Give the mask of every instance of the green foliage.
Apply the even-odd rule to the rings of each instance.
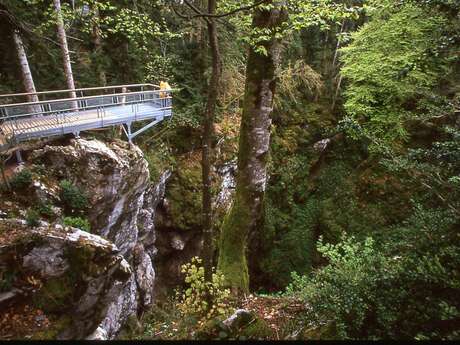
[[[188,286],[183,293],[178,293],[178,300],[177,307],[183,316],[194,316],[198,321],[199,325],[203,325],[205,322],[214,318],[228,317],[232,310],[227,301],[230,295],[230,290],[224,287],[224,276],[218,271],[212,274],[212,282],[206,282],[204,278],[204,267],[201,266],[202,260],[195,256],[189,263],[182,265],[181,271],[185,276],[185,282]]]
[[[201,168],[199,160],[192,160],[188,159],[178,161],[174,172],[168,183],[168,188],[165,195],[170,202],[170,208],[171,218],[175,227],[182,230],[192,230],[201,227]]]
[[[91,231],[91,226],[88,220],[84,218],[78,217],[64,217],[63,221],[64,225],[76,228],[89,232]]]
[[[386,279],[391,279],[393,272],[382,274],[386,272],[388,264],[385,258],[375,252],[374,242],[370,237],[361,243],[356,243],[351,237],[336,245],[323,244],[322,239],[318,240],[318,251],[326,257],[329,261],[326,267],[317,271],[312,278],[305,276],[300,276],[295,273],[291,274],[293,281],[287,288],[287,294],[296,296],[304,300],[308,300],[312,307],[312,311],[318,315],[322,321],[335,321],[339,338],[357,337],[364,332],[364,328],[369,326],[367,318],[367,310],[370,304],[374,303],[377,298],[379,284]]]
[[[55,214],[52,208],[53,205],[50,203],[47,202],[43,203],[39,203],[36,208],[37,212],[42,216],[46,217],[51,218],[55,216]]]
[[[363,241],[356,241],[352,236],[343,238],[337,245],[326,244],[319,240],[318,249],[328,261],[327,265],[308,276],[293,275],[293,282],[287,289],[287,293],[307,301],[311,308],[306,317],[307,322],[314,325],[323,323],[334,322],[338,338],[369,338],[373,339],[388,338],[433,338],[450,339],[458,336],[460,329],[455,322],[459,315],[460,306],[455,297],[460,291],[460,282],[457,269],[460,262],[457,247],[452,241],[455,231],[455,218],[444,211],[431,211],[418,207],[405,226],[396,228],[389,232],[390,240],[379,245],[371,237]],[[445,318],[447,312],[450,316]]]
[[[148,163],[149,169],[150,178],[152,182],[156,183],[162,174],[166,169],[171,168],[171,166],[174,162],[174,158],[171,153],[165,145],[161,145],[154,150],[150,150],[147,146],[144,151],[144,157]]]
[[[35,209],[30,208],[30,209],[27,210],[26,215],[26,221],[28,226],[34,227],[39,225],[40,215]]]
[[[75,287],[72,280],[67,276],[62,277],[51,278],[45,282],[39,291],[33,297],[33,302],[35,306],[47,312],[61,312],[72,307],[72,303],[69,303],[72,299]]]
[[[24,168],[19,172],[12,177],[10,181],[10,184],[13,189],[18,190],[23,190],[30,186],[32,183],[32,174],[30,170],[26,168]]]
[[[353,41],[350,45],[342,49],[344,66],[341,71],[349,84],[345,93],[346,98],[345,109],[350,117],[361,125],[362,135],[372,141],[382,142],[389,145],[394,145],[408,139],[408,121],[418,118],[428,118],[434,115],[430,109],[434,106],[446,106],[446,101],[433,93],[433,88],[447,76],[449,71],[449,62],[448,55],[442,47],[447,18],[440,13],[409,2],[401,6],[389,5],[378,11],[375,18],[352,35]],[[371,149],[377,145],[373,143]]]
[[[72,214],[78,213],[83,211],[87,208],[88,204],[88,200],[84,192],[82,191],[69,181],[67,180],[62,180],[59,185],[61,189],[60,194],[60,199],[63,204],[65,211],[69,212]]]

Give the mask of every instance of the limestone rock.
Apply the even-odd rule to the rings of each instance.
[[[43,277],[56,277],[61,276],[68,270],[69,266],[68,260],[64,256],[64,249],[65,241],[53,239],[51,239],[43,245],[32,249],[28,254],[24,256],[22,266],[27,269],[37,272]]]
[[[237,309],[231,316],[222,322],[224,325],[230,329],[236,329],[249,322],[253,319],[253,314],[249,311],[245,309]]]
[[[81,139],[72,141],[68,146],[47,146],[32,153],[31,157],[32,161],[44,164],[50,172],[69,180],[86,191],[89,198],[90,208],[89,217],[91,224],[91,228],[96,230],[98,234],[112,241],[120,250],[123,255],[129,254],[137,241],[138,232],[137,227],[137,216],[142,205],[145,191],[149,185],[149,175],[148,164],[145,160],[141,150],[136,146],[129,147],[127,143],[121,141],[108,144],[97,140],[90,140]]]
[[[9,256],[11,263],[12,259],[20,270],[33,271],[38,279],[44,284],[51,279],[64,282],[68,280],[69,274],[77,283],[78,289],[84,293],[76,295],[69,290],[68,295],[70,299],[64,308],[73,305],[72,324],[58,335],[58,339],[82,339],[95,330],[99,324],[108,318],[107,314],[116,302],[125,299],[124,289],[136,290],[132,271],[127,261],[120,255],[117,247],[112,243],[96,235],[71,227],[62,228],[37,226],[31,229],[21,220],[9,219],[0,221],[3,226],[13,226],[19,231],[23,230],[25,237],[18,243],[11,243],[1,247],[2,258]],[[130,300],[118,308],[122,311],[114,314],[119,323],[125,321],[119,313],[127,313],[126,317],[136,310],[137,305]],[[120,328],[117,323],[116,328],[108,327],[104,329],[110,337]],[[79,261],[78,266],[71,267],[71,261]],[[129,296],[136,295],[130,290]],[[39,288],[35,293],[41,293]]]

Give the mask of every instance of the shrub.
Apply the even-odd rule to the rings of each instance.
[[[36,210],[32,209],[28,209],[26,215],[26,219],[27,225],[34,227],[39,225],[39,221],[40,217],[39,213]]]
[[[86,196],[83,191],[78,188],[69,181],[64,179],[60,184],[61,191],[60,196],[62,202],[65,210],[73,214],[77,212],[83,211],[88,205],[88,201]]]
[[[355,238],[351,237],[336,245],[323,244],[320,237],[317,250],[329,260],[329,265],[315,272],[313,276],[302,276],[292,273],[292,282],[287,289],[288,294],[294,295],[308,302],[311,306],[313,311],[318,314],[320,321],[326,323],[332,321],[336,323],[337,331],[340,338],[356,337],[364,326],[370,304],[377,299],[375,295],[377,284],[380,279],[381,268],[387,264],[383,257],[378,255],[374,251],[374,241],[369,237],[362,243],[354,243]]]
[[[10,182],[11,188],[19,190],[23,190],[31,185],[32,181],[32,174],[30,170],[27,169],[23,169],[15,175],[13,177]]]
[[[336,336],[343,339],[349,338],[358,339],[406,338],[425,339],[429,338],[442,339],[455,339],[460,334],[457,320],[460,316],[458,299],[454,298],[459,292],[459,282],[455,267],[458,267],[459,256],[455,252],[454,246],[438,248],[431,254],[425,248],[423,252],[417,252],[418,244],[400,237],[400,241],[397,245],[404,243],[410,244],[410,251],[405,253],[400,249],[395,253],[387,252],[388,248],[377,246],[371,237],[359,243],[352,236],[335,245],[319,242],[318,251],[330,261],[327,265],[309,275],[292,274],[293,281],[287,288],[287,294],[301,299],[311,307],[305,316],[308,324],[307,328],[329,325],[335,326]],[[413,231],[417,237],[423,237],[423,231]],[[429,224],[425,218],[424,223],[430,233]],[[438,232],[443,224],[438,222]],[[399,235],[403,229],[398,229]]]
[[[36,209],[39,214],[46,217],[50,218],[55,216],[55,214],[52,208],[52,204],[48,203],[40,203],[37,207]]]
[[[199,324],[203,325],[207,321],[215,317],[228,316],[231,312],[231,308],[227,302],[230,295],[230,290],[224,287],[224,276],[218,272],[212,274],[212,282],[205,282],[204,275],[204,267],[201,266],[202,260],[197,257],[193,257],[190,263],[182,265],[181,272],[185,274],[185,283],[189,286],[182,294],[178,294],[177,307],[183,316],[187,317],[192,316],[199,320]],[[206,296],[210,298],[207,300]]]
[[[65,217],[63,221],[64,223],[64,225],[69,226],[80,229],[85,231],[90,232],[91,229],[90,224],[88,220],[80,217]]]

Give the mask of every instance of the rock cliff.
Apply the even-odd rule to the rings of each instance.
[[[134,316],[154,303],[155,268],[152,263],[157,251],[155,247],[155,212],[164,195],[165,184],[171,173],[166,170],[155,184],[150,181],[148,165],[140,149],[120,141],[105,143],[97,140],[73,139],[68,144],[46,145],[27,154],[26,168],[39,173],[33,173],[33,184],[26,189],[32,204],[53,205],[54,215],[61,215],[59,188],[59,182],[66,180],[85,192],[88,202],[86,214],[91,226],[91,234],[74,228],[61,226],[62,217],[55,217],[50,224],[42,221],[27,236],[34,234],[34,241],[27,240],[28,245],[21,244],[20,256],[9,259],[15,268],[26,276],[30,273],[45,286],[51,281],[68,281],[69,272],[72,272],[73,286],[67,286],[69,293],[66,305],[52,312],[67,312],[66,306],[72,306],[71,318],[68,323],[57,332],[56,338],[67,339],[113,339],[130,316]],[[14,191],[11,200],[2,200],[0,207],[5,215],[25,215],[20,205],[24,198],[18,191]],[[3,219],[4,233],[11,233],[9,228],[21,229],[32,228],[24,220]],[[17,244],[11,244],[11,239],[3,240],[1,253],[5,256],[18,249]],[[85,265],[76,266],[68,258],[69,249],[75,257],[85,256]],[[21,291],[18,275],[10,287]],[[41,288],[36,290],[35,295],[40,295]]]

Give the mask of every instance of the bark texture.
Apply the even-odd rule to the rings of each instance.
[[[211,170],[213,162],[213,153],[212,146],[214,135],[214,122],[217,99],[220,86],[221,74],[221,59],[216,24],[215,20],[211,18],[207,20],[208,38],[211,51],[212,65],[212,72],[208,90],[208,95],[206,111],[203,128],[202,170],[203,189],[202,210],[202,218],[204,238],[203,250],[203,254],[205,274],[205,281],[212,281],[213,253],[213,241],[212,206],[212,185]],[[215,14],[216,10],[217,0],[208,0],[208,14]]]
[[[261,216],[262,204],[267,178],[267,171],[266,166],[270,140],[271,115],[276,84],[276,69],[279,62],[281,43],[279,39],[275,38],[274,32],[287,18],[287,12],[281,1],[270,1],[272,8],[267,10],[259,8],[255,10],[252,25],[254,29],[272,29],[271,39],[262,43],[267,52],[266,56],[258,52],[254,47],[250,48],[247,64],[245,92],[239,142],[238,165],[234,203],[222,226],[218,267],[226,277],[227,284],[236,292],[246,292],[249,288],[249,279],[246,255],[247,239],[249,234],[255,227]]]
[[[92,32],[93,54],[94,54],[93,61],[95,68],[96,73],[98,77],[99,82],[99,86],[107,86],[106,74],[101,60],[103,59],[102,40],[101,36],[100,19],[99,9],[97,4],[93,4],[93,12],[94,14],[92,20]]]
[[[13,31],[13,38],[15,45],[16,51],[21,72],[21,77],[25,92],[30,93],[36,93],[36,90],[31,71],[29,65],[27,57],[22,39],[20,35],[17,31]],[[37,102],[40,100],[36,94],[32,94],[27,96],[28,102]],[[31,107],[30,111],[35,112],[37,107]]]
[[[56,12],[57,20],[56,25],[57,23],[57,32],[58,38],[61,48],[61,55],[62,53],[64,71],[67,85],[67,89],[74,90],[75,88],[72,70],[69,52],[63,18],[62,17],[60,0],[54,0],[54,4]],[[70,98],[76,98],[76,92],[72,90],[69,94]],[[77,107],[76,101],[73,107]]]

